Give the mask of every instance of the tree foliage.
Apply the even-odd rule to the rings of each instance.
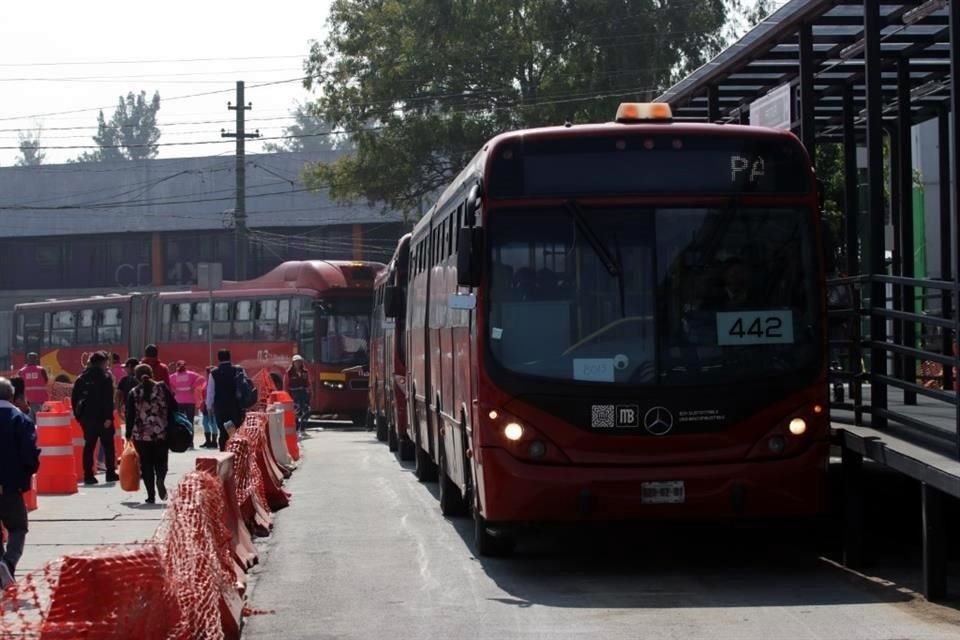
[[[97,134],[92,137],[98,148],[94,151],[81,154],[76,161],[81,162],[93,162],[148,159],[156,157],[158,150],[157,144],[161,134],[157,124],[157,113],[160,107],[160,97],[157,91],[149,100],[145,90],[138,94],[128,93],[126,97],[119,96],[118,105],[111,119],[107,121],[102,110],[98,114]]]
[[[41,141],[42,127],[38,126],[36,130],[18,132],[19,146],[20,155],[15,162],[15,166],[27,167],[32,166],[37,166],[42,164],[46,155],[41,146]]]
[[[314,112],[311,105],[298,104],[292,113],[294,124],[284,128],[283,134],[287,139],[280,144],[272,143],[264,143],[264,149],[268,152],[326,152],[345,149],[350,147],[349,137],[343,134],[330,134],[333,128]]]
[[[687,71],[703,63],[723,46],[726,0],[334,0],[331,9],[328,39],[314,44],[305,65],[309,87],[321,89],[314,110],[326,122],[349,131],[357,151],[331,164],[316,164],[306,171],[307,184],[315,188],[329,187],[332,198],[340,200],[366,200],[409,213],[417,210],[422,199],[447,183],[489,137],[506,130],[551,124],[609,121],[622,100],[648,100]]]

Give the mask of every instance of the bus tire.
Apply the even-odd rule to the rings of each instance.
[[[388,430],[385,419],[379,417],[375,417],[374,419],[376,426],[376,437],[378,441],[383,442],[387,441],[388,435]]]
[[[429,453],[421,447],[419,443],[414,443],[415,453],[415,465],[414,474],[420,482],[432,482],[437,480],[437,466],[432,460]]]
[[[447,470],[447,461],[445,453],[445,447],[442,440],[439,446],[439,500],[441,513],[446,517],[456,517],[466,515],[467,512],[466,503],[459,487],[452,481]]]
[[[475,507],[473,511],[474,527],[474,542],[477,555],[484,557],[507,557],[513,554],[516,546],[516,538],[513,533],[505,531],[492,532],[486,520],[479,513]]]
[[[392,452],[396,452],[399,446],[398,442],[399,438],[396,428],[393,426],[388,426],[387,431],[387,438],[388,450]]]
[[[414,449],[414,444],[408,437],[400,436],[398,434],[398,448],[397,453],[400,461],[413,461],[415,456]]]

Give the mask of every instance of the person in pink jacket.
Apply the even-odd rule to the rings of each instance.
[[[176,372],[170,375],[170,383],[180,412],[186,415],[193,424],[196,413],[196,398],[197,390],[204,385],[204,377],[188,369],[185,362],[181,360],[176,363]]]

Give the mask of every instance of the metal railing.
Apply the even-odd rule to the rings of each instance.
[[[960,459],[960,411],[956,389],[958,320],[951,311],[957,308],[957,283],[874,274],[828,280],[828,325],[832,416],[834,421],[865,425],[891,432]],[[878,318],[885,322],[886,336],[876,341],[870,334],[871,321]],[[876,284],[882,285],[883,295],[876,305],[869,294]]]

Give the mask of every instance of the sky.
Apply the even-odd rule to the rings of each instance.
[[[264,137],[281,135],[294,105],[311,97],[296,78],[303,76],[303,64],[311,39],[323,39],[330,0],[273,0],[267,3],[225,2],[221,0],[171,0],[149,3],[109,0],[78,2],[74,0],[3,0],[0,39],[0,166],[12,166],[18,156],[18,131],[42,127],[42,146],[91,145],[99,107],[109,120],[120,96],[145,89],[150,96],[157,89],[162,97],[158,118],[162,133],[159,157],[232,154],[235,141],[220,138],[220,129],[233,130],[235,113],[226,109],[238,80],[246,81],[246,100],[254,105],[248,116],[247,131],[258,129]],[[47,149],[46,163],[63,162],[91,149]],[[260,152],[263,142],[247,141],[247,153]],[[176,99],[180,96],[216,91],[222,93]],[[258,88],[254,84],[290,81]]]

